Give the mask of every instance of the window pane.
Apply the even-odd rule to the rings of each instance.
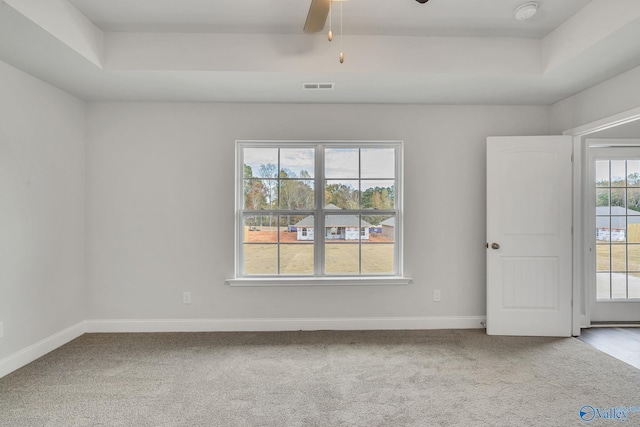
[[[277,185],[278,181],[274,179],[264,179],[263,182],[265,187],[266,195],[266,204],[264,209],[273,209],[277,207],[278,190]]]
[[[325,183],[325,207],[328,209],[359,209],[358,185],[358,181],[348,180],[327,180]]]
[[[610,216],[610,241],[615,242],[622,242],[626,241],[626,216]]]
[[[625,160],[611,160],[611,187],[622,187],[626,186],[626,178],[625,180],[626,175]]]
[[[395,238],[395,232],[396,224],[394,216],[386,215],[363,215],[361,220],[369,224],[369,241],[373,242],[386,243],[394,242]]]
[[[388,244],[364,243],[361,245],[362,267],[362,273],[367,274],[392,274],[394,271],[394,251],[395,245]]]
[[[327,148],[325,151],[325,178],[359,178],[359,150],[350,148]]]
[[[391,148],[366,148],[361,150],[361,178],[391,178],[391,179],[395,178],[395,150]]]
[[[280,274],[300,274],[309,275],[314,273],[314,246],[312,242],[304,242],[306,243],[290,244],[280,244]]]
[[[626,280],[627,276],[626,273],[611,273],[611,295],[612,299],[626,299]]]
[[[278,264],[277,254],[278,244],[244,244],[244,274],[251,275],[277,274],[277,262]]]
[[[281,237],[281,241],[290,242],[295,242],[314,241],[314,218],[313,214],[308,216],[292,216],[289,220],[290,225],[286,228],[286,237]]]
[[[610,191],[608,188],[600,188],[596,190],[596,215],[610,215],[610,199],[609,195]]]
[[[244,242],[277,243],[278,239],[277,230],[278,230],[277,223],[277,217],[274,215],[249,215],[244,217]]]
[[[257,210],[264,209],[274,209],[277,205],[277,180],[273,179],[245,179],[243,183],[244,201],[244,208]]]
[[[632,187],[640,187],[640,160],[627,160],[627,186]]]
[[[640,298],[640,273],[630,273],[628,277],[628,288],[629,298]]]
[[[606,216],[597,216],[596,219],[596,239],[602,242],[606,242],[610,241],[610,217]]]
[[[280,242],[288,242],[302,240],[313,240],[314,215],[280,215]],[[304,237],[309,237],[301,240],[298,234],[298,228],[309,228],[309,232],[305,232]]]
[[[609,163],[608,159],[603,161],[596,161],[596,187],[609,187]]]
[[[253,210],[270,209],[274,206],[272,202],[275,198],[275,187],[276,181],[274,180],[258,179],[246,179],[243,181],[244,203],[244,208]]]
[[[626,196],[624,188],[611,188],[611,201],[610,203],[612,208],[611,213],[614,215],[625,215],[627,210],[623,208],[626,206]]]
[[[290,178],[314,178],[315,162],[315,150],[312,148],[282,148],[280,151],[280,165],[281,177],[283,172]]]
[[[640,243],[640,217],[633,216],[627,218],[628,223],[627,227],[628,233],[627,238],[629,243]]]
[[[628,188],[627,191],[627,206],[628,210],[627,215],[640,215],[640,189],[636,188]]]
[[[597,273],[597,300],[606,300],[610,299],[610,279],[611,281],[610,273]]]
[[[640,271],[640,245],[628,245],[627,253],[628,259],[628,271]]]
[[[623,272],[627,270],[626,255],[626,245],[622,244],[611,244],[611,267],[612,271]]]
[[[325,215],[325,239],[328,240],[351,241],[358,241],[362,238],[364,240],[368,239],[369,233],[369,228],[370,224],[363,222],[361,224],[359,216],[355,215]],[[364,228],[364,236],[361,237],[361,227]]]
[[[596,271],[601,272],[610,271],[610,246],[607,244],[597,244],[596,247]]]
[[[335,241],[325,245],[325,272],[328,274],[359,274],[359,244],[354,244],[343,242],[336,243]]]
[[[279,202],[280,209],[297,210],[314,208],[314,189],[312,180],[285,179],[280,181]]]
[[[277,177],[278,152],[278,148],[244,148],[243,153],[244,167],[244,177],[246,178],[250,177],[271,178]]]
[[[364,180],[361,182],[362,190],[362,208],[369,209],[394,209],[395,191],[395,182],[391,180],[380,180],[376,181],[370,180]]]

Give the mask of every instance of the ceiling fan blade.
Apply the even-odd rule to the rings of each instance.
[[[330,5],[330,0],[312,0],[304,28],[304,32],[310,33],[322,31],[325,25],[327,17],[329,13]]]

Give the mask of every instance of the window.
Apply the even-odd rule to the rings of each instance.
[[[337,278],[400,277],[402,272],[401,259],[401,184],[402,144],[398,142],[250,142],[238,141],[237,146],[237,227],[236,278]],[[381,232],[383,222],[390,225],[386,233]]]
[[[640,159],[597,159],[595,163],[595,183],[596,267],[597,301],[620,301],[640,298]]]

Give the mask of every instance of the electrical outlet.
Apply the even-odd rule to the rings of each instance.
[[[191,292],[183,292],[183,304],[191,304]]]
[[[3,336],[3,323],[4,322],[0,321],[0,338],[4,337]]]
[[[434,290],[434,295],[433,300],[436,302],[440,302],[441,300],[441,291],[439,290]]]

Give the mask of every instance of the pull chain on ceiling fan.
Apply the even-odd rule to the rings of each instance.
[[[310,6],[307,18],[304,27],[304,32],[311,33],[322,31],[325,25],[331,5],[331,0],[312,0]],[[424,4],[430,0],[415,0],[419,3]],[[340,0],[333,0],[338,1]]]
[[[348,0],[312,0],[304,27],[304,32],[311,33],[319,32],[324,29],[328,16],[329,18],[329,29],[327,37],[330,42],[334,39],[333,38],[331,11],[333,2],[340,2],[340,44],[341,49],[339,57],[340,63],[344,63],[343,40],[342,15],[342,2],[347,1]],[[415,0],[423,5],[430,0]]]
[[[311,0],[311,2],[307,18],[304,27],[304,32],[313,33],[322,31],[325,25],[331,5],[331,0]],[[419,3],[424,4],[430,0],[415,0]],[[333,0],[337,2],[342,0]]]
[[[333,39],[332,24],[332,6],[331,8],[332,3],[330,0],[329,5],[329,31],[327,37],[328,35],[328,41],[330,41],[330,43]]]
[[[345,56],[343,49],[343,21],[342,16],[343,18],[342,2],[347,0],[330,0],[329,19],[329,31],[327,36],[330,43],[333,39],[332,24],[332,5],[333,1],[340,1],[340,47],[339,62],[343,64]]]
[[[343,64],[345,55],[342,49],[343,45],[343,37],[342,2],[347,0],[312,0],[304,28],[304,31],[308,33],[319,32],[323,30],[328,16],[329,20],[329,30],[327,36],[330,43],[333,39],[332,22],[332,2],[340,2],[340,44],[341,50],[339,56],[339,62]]]

